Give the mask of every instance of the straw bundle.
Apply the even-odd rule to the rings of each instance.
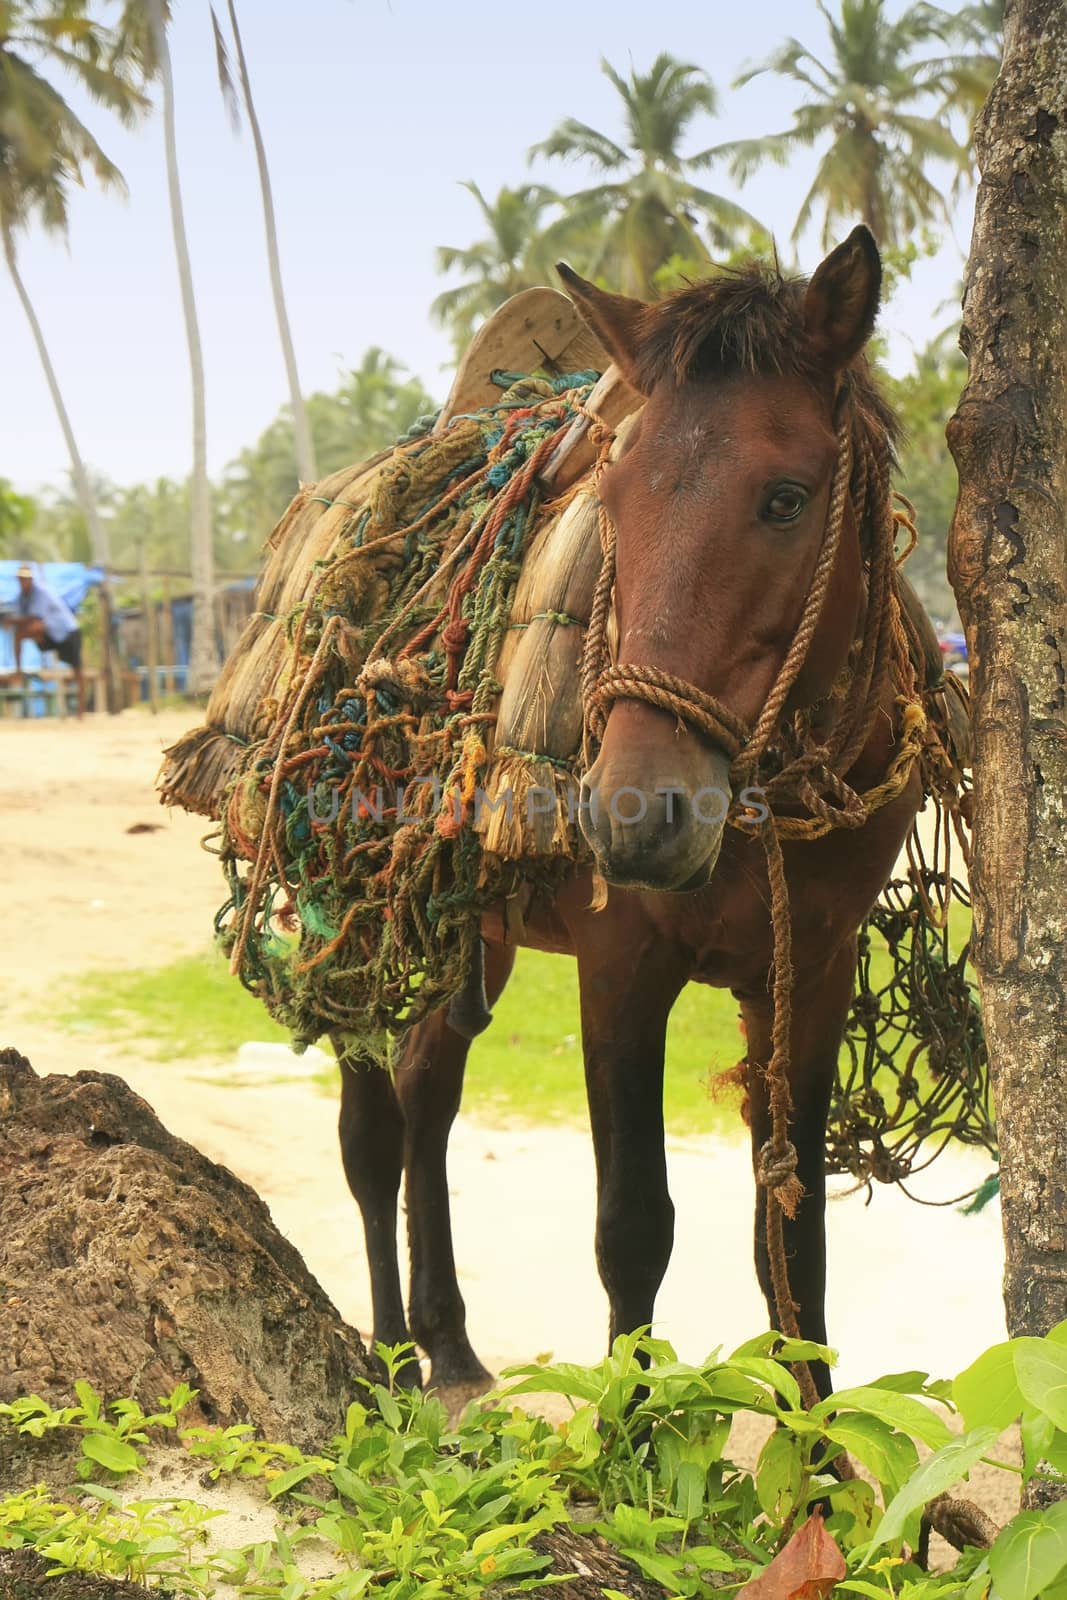
[[[216,820],[221,798],[244,760],[247,747],[266,736],[290,666],[289,620],[305,600],[319,564],[327,561],[354,517],[366,508],[375,483],[394,458],[395,450],[386,450],[364,463],[342,469],[314,486],[302,486],[268,539],[266,564],[256,591],[257,607],[222,669],[207,705],[206,725],[192,730],[166,751],[158,785],[163,802]]]
[[[583,720],[580,673],[585,634],[601,564],[598,499],[591,469],[587,469],[565,507],[543,527],[530,549],[516,591],[510,629],[497,662],[497,676],[503,686],[489,767],[484,786],[486,800],[476,826],[486,850],[509,860],[578,854],[582,847],[576,826],[578,800],[575,764],[581,748]],[[610,455],[613,460],[624,443],[633,419],[620,423]]]

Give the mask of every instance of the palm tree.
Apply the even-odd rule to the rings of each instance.
[[[709,76],[699,68],[661,52],[647,73],[632,72],[626,80],[604,59],[600,66],[621,97],[625,131],[622,143],[576,119],[565,119],[545,140],[530,150],[531,160],[539,156],[585,162],[611,179],[566,198],[564,217],[550,229],[546,244],[563,251],[572,237],[593,243],[585,269],[625,291],[638,295],[651,293],[656,270],[673,257],[707,261],[709,244],[718,251],[730,251],[745,240],[763,232],[760,224],[736,202],[696,186],[687,174],[710,164],[711,150],[685,157],[680,149],[695,119],[717,111],[717,97]]]
[[[171,0],[125,0],[117,33],[114,59],[131,63],[147,83],[158,77],[162,91],[164,139],[169,201],[190,366],[192,401],[193,462],[190,483],[190,562],[193,596],[188,689],[193,694],[208,693],[217,675],[218,659],[214,618],[214,564],[211,491],[207,468],[206,403],[202,345],[191,269],[177,156],[173,79],[167,32],[171,16]]]
[[[741,183],[765,160],[785,165],[797,149],[826,145],[809,191],[802,200],[793,231],[794,242],[822,208],[822,243],[826,247],[846,223],[864,220],[883,246],[898,247],[921,226],[950,220],[945,192],[926,173],[930,161],[941,160],[958,169],[968,157],[952,133],[947,105],[963,78],[961,59],[947,56],[916,59],[916,52],[951,38],[953,18],[921,0],[894,21],[887,15],[884,0],[842,0],[838,19],[821,0],[817,4],[830,32],[831,56],[827,64],[795,38],[790,38],[764,62],[745,71],[737,81],[737,87],[768,71],[801,86],[804,96],[791,126],[784,131],[719,147],[715,155],[729,158],[733,176]]]
[[[544,212],[558,203],[558,196],[538,184],[500,190],[493,201],[487,200],[475,181],[462,184],[475,199],[488,235],[467,248],[443,246],[436,250],[437,269],[444,273],[459,270],[466,280],[442,292],[431,305],[431,315],[440,325],[450,328],[459,351],[469,340],[476,325],[512,295],[524,289],[550,281],[551,256],[544,250]]]
[[[312,438],[300,385],[295,353],[283,289],[274,202],[265,147],[253,98],[249,74],[234,0],[226,0],[234,42],[241,90],[255,149],[263,209],[269,270],[276,317],[289,389],[298,475],[304,482],[314,482],[317,476]],[[228,70],[224,43],[215,14],[212,8],[218,60],[225,95],[228,82]]]
[[[308,400],[308,413],[316,448],[325,475],[370,456],[403,435],[418,418],[434,410],[434,403],[419,380],[406,372],[395,359],[376,346],[367,350],[359,366],[347,372],[335,393],[313,393]],[[227,549],[246,562],[257,551],[292,497],[293,428],[289,408],[283,409],[251,446],[245,447],[227,467],[220,491],[220,524],[227,539],[218,546],[225,557]]]
[[[107,534],[38,317],[18,267],[17,236],[36,220],[58,235],[67,235],[69,191],[91,174],[105,188],[125,192],[122,175],[45,73],[49,67],[63,68],[93,100],[130,124],[145,103],[121,64],[109,64],[111,37],[108,30],[89,18],[80,0],[56,0],[50,4],[5,0],[0,11],[0,237],[7,268],[28,321],[69,454],[75,492],[89,532],[92,559],[107,569]]]
[[[952,15],[951,37],[963,47],[965,53],[952,59],[953,81],[951,86],[950,105],[963,108],[971,125],[985,101],[1000,68],[1002,55],[1005,0],[976,0]]]

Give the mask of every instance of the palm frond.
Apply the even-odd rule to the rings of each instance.
[[[240,104],[230,65],[226,40],[222,31],[214,6],[210,6],[210,12],[215,50],[217,76],[223,101],[232,128],[236,134],[240,127]]]
[[[626,152],[610,138],[578,120],[569,118],[561,122],[545,140],[531,147],[529,154],[530,161],[540,156],[550,159],[586,160],[604,171],[616,170],[626,164]]]

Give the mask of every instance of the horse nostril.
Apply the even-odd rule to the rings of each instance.
[[[607,854],[611,847],[611,821],[601,809],[599,791],[596,784],[583,777],[580,786],[579,824],[582,833],[591,847],[598,856]]]

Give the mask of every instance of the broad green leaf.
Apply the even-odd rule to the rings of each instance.
[[[1036,1409],[1051,1418],[1058,1428],[1067,1429],[1067,1347],[1049,1339],[1021,1338],[1013,1341],[1016,1377],[1025,1400]]]
[[[931,1500],[956,1484],[993,1445],[1000,1431],[994,1427],[985,1427],[954,1438],[923,1463],[893,1498],[880,1522],[868,1551],[868,1555],[882,1545],[901,1539],[909,1519]]]
[[[706,1475],[694,1461],[682,1461],[679,1466],[675,1483],[674,1508],[678,1516],[689,1522],[696,1520],[703,1508],[706,1493],[707,1481]]]
[[[892,1392],[914,1394],[922,1393],[930,1380],[928,1374],[916,1369],[905,1372],[886,1374],[871,1383],[869,1387],[888,1390]]]
[[[771,1330],[750,1339],[737,1348],[729,1358],[730,1364],[746,1356],[770,1357],[779,1361],[790,1362],[820,1360],[831,1366],[836,1365],[839,1353],[830,1347],[808,1340],[787,1338]]]
[[[603,1381],[592,1370],[568,1363],[562,1363],[549,1367],[530,1366],[506,1369],[502,1377],[518,1376],[522,1380],[499,1391],[504,1399],[523,1393],[556,1393],[594,1403],[598,1402],[604,1390]]]
[[[1048,1333],[1047,1338],[1060,1345],[1067,1345],[1067,1319],[1065,1319],[1053,1327]]]
[[[821,1361],[832,1367],[838,1363],[838,1352],[834,1348],[807,1340],[782,1337],[776,1349],[770,1353],[778,1360],[787,1362],[810,1361]]]
[[[841,1445],[875,1476],[890,1498],[895,1495],[918,1466],[918,1453],[912,1440],[894,1429],[881,1418],[859,1413],[842,1415],[826,1428],[826,1437]]]
[[[378,1410],[385,1425],[398,1433],[401,1429],[403,1420],[401,1410],[396,1400],[383,1385],[375,1385],[373,1390]]]
[[[322,1462],[318,1460],[310,1460],[298,1464],[281,1473],[269,1482],[268,1493],[271,1499],[277,1498],[322,1469]]]
[[[1014,1341],[1005,1341],[989,1348],[955,1379],[952,1388],[953,1400],[961,1413],[967,1427],[996,1426],[1002,1431],[1018,1418],[1023,1409],[1024,1400],[1016,1374]]]
[[[789,1368],[776,1360],[763,1357],[747,1356],[737,1358],[730,1363],[732,1368],[779,1393],[794,1410],[802,1410],[802,1403],[799,1385]]]
[[[689,1563],[703,1570],[718,1572],[737,1572],[739,1563],[736,1559],[718,1547],[705,1545],[686,1545],[685,1552]]]
[[[82,1452],[84,1456],[111,1471],[122,1474],[136,1471],[140,1463],[140,1458],[136,1450],[129,1444],[111,1435],[91,1434],[85,1436],[82,1441]]]
[[[817,1421],[830,1420],[846,1411],[855,1411],[880,1417],[891,1425],[937,1449],[953,1437],[943,1420],[923,1402],[909,1395],[872,1387],[858,1387],[838,1392],[812,1409],[809,1415]]]
[[[1054,1425],[1048,1417],[1042,1414],[1028,1411],[1022,1416],[1020,1429],[1022,1446],[1024,1471],[1027,1478],[1032,1477],[1042,1461],[1047,1459],[1050,1448],[1054,1448],[1058,1435]]]
[[[774,1520],[779,1520],[795,1502],[799,1492],[802,1473],[802,1446],[800,1440],[782,1428],[772,1433],[761,1451],[756,1470],[756,1486],[759,1503],[764,1512]]]
[[[637,1549],[626,1549],[622,1553],[637,1565],[644,1574],[672,1594],[678,1593],[678,1583],[679,1569],[683,1562],[683,1558],[659,1553],[652,1553]]]
[[[1003,1530],[990,1550],[989,1563],[1001,1600],[1033,1600],[1067,1570],[1067,1503],[1062,1502],[1045,1510],[1024,1512],[1015,1517]]]
[[[479,1558],[511,1540],[525,1538],[529,1533],[529,1526],[519,1523],[497,1525],[477,1535],[470,1546],[474,1556]]]
[[[102,1404],[101,1398],[91,1384],[83,1380],[75,1381],[75,1391],[79,1401],[85,1412],[87,1418],[94,1421],[100,1419]]]

